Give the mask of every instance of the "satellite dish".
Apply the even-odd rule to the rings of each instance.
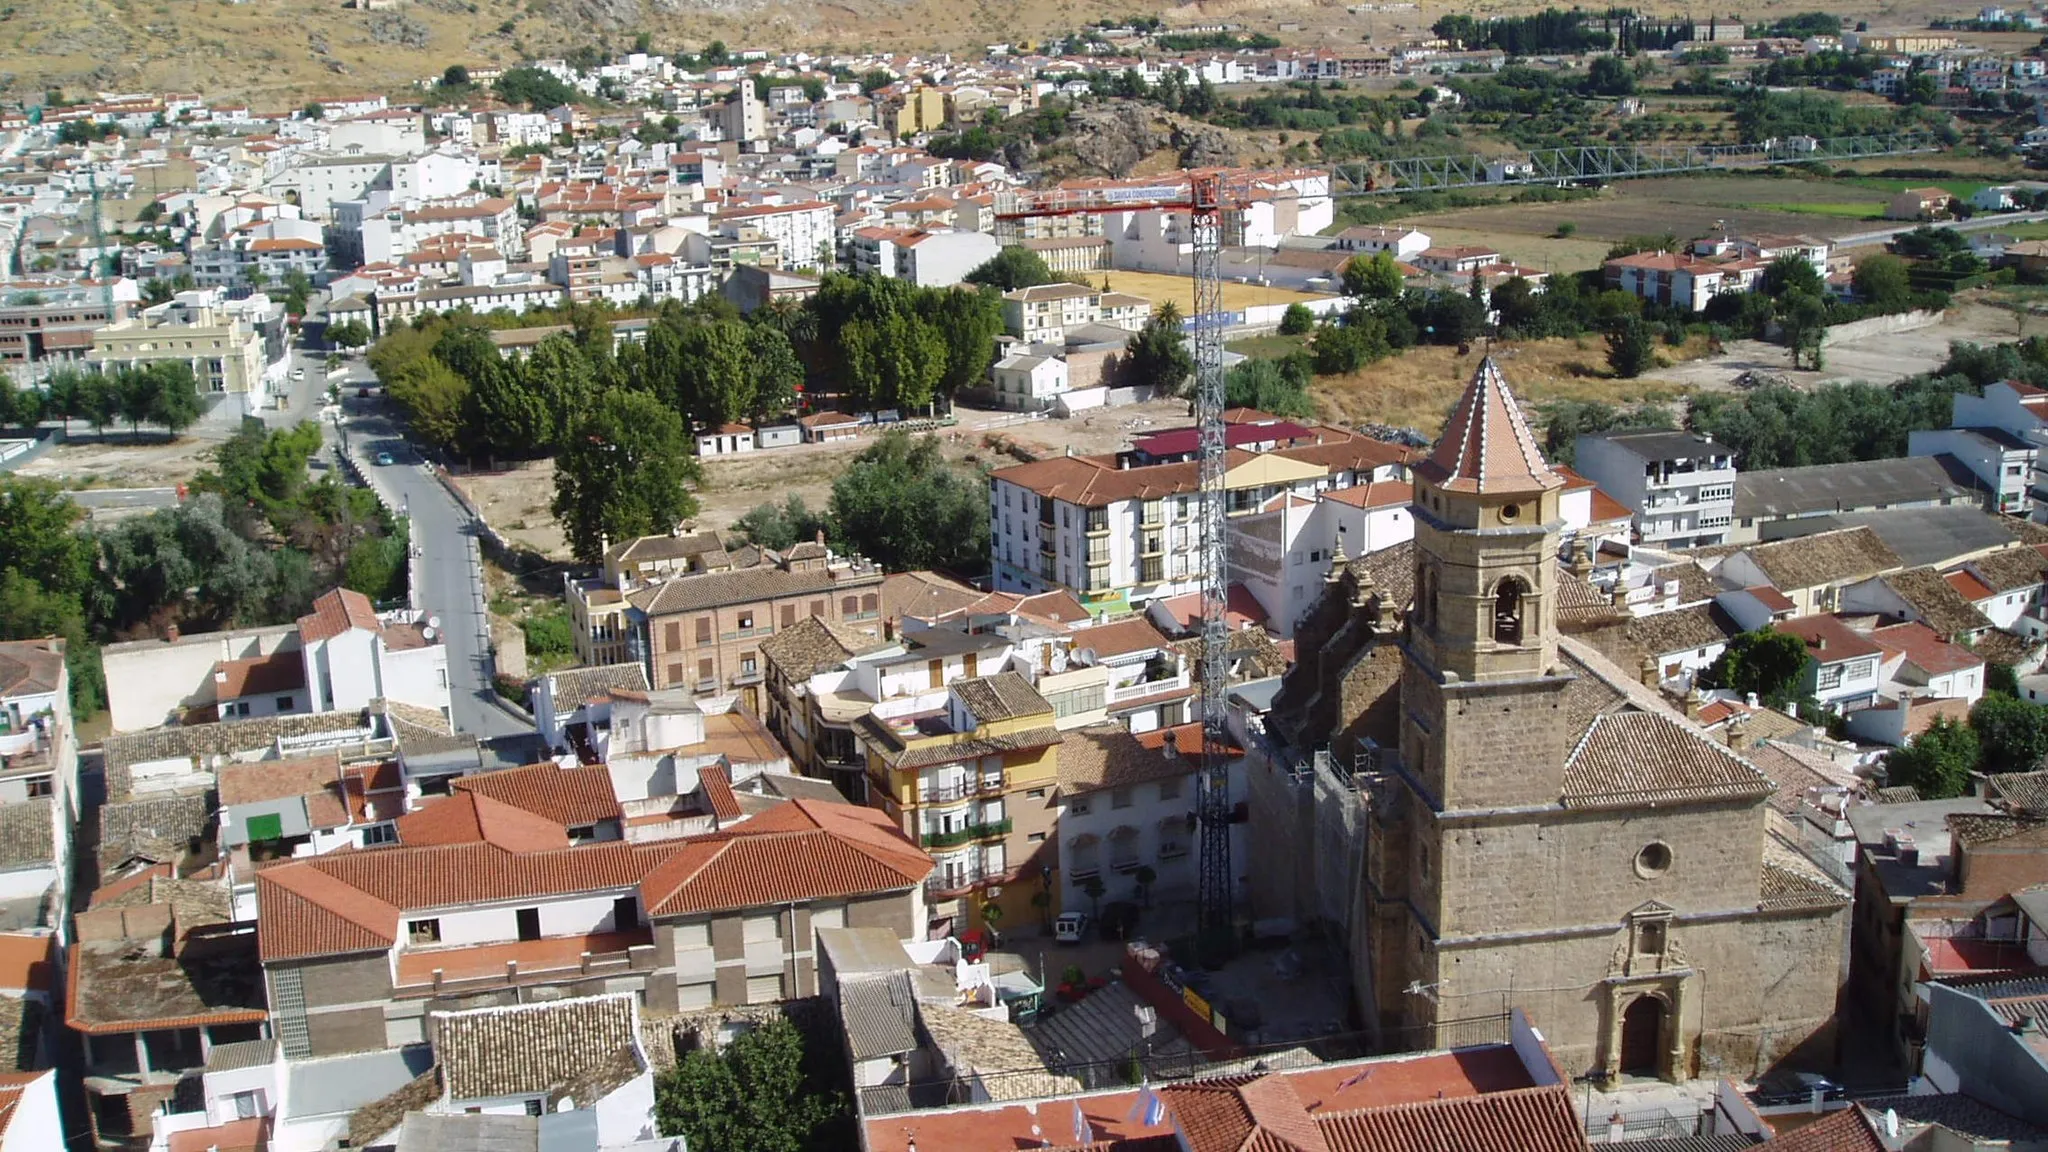
[[[442,625],[438,615],[430,615],[426,623],[428,628],[433,629],[437,629]]]
[[[423,636],[426,641],[431,642],[435,640],[437,635],[436,628],[429,626],[423,629]]]
[[[1083,647],[1075,651],[1074,656],[1077,662],[1083,665],[1094,665],[1097,660],[1097,655],[1094,649],[1087,647]]]

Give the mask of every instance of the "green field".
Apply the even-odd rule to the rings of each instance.
[[[1875,189],[1890,194],[1918,187],[1941,187],[1960,199],[1967,200],[1994,182],[1986,181],[1963,181],[1944,179],[1922,180],[1918,181],[1912,180],[1865,178],[1856,178],[1837,182]]]
[[[1813,203],[1785,202],[1744,204],[1739,206],[1751,210],[1770,211],[1858,220],[1871,220],[1882,219],[1884,203],[1875,201],[1860,202],[1823,202]]]

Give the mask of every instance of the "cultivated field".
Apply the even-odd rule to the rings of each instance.
[[[1156,305],[1171,299],[1179,308],[1183,316],[1191,314],[1193,306],[1193,286],[1191,277],[1163,274],[1121,271],[1087,272],[1090,283],[1099,287],[1106,277],[1112,290],[1145,297]],[[1274,287],[1227,282],[1223,288],[1225,310],[1237,311],[1249,307],[1311,301],[1326,298],[1315,294]]]

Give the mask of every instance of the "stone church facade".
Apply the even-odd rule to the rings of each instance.
[[[1470,382],[1435,452],[1416,467],[1412,575],[1375,581],[1369,565],[1339,561],[1318,610],[1325,651],[1304,651],[1274,707],[1277,733],[1298,748],[1325,748],[1340,772],[1354,768],[1364,841],[1346,929],[1361,1009],[1390,1048],[1454,1045],[1466,1023],[1522,1008],[1545,1034],[1552,1052],[1572,1075],[1751,1076],[1778,1064],[1832,1056],[1834,1010],[1845,972],[1849,897],[1771,828],[1773,781],[1600,654],[1559,632],[1558,615],[1586,597],[1559,559],[1561,477],[1547,466],[1505,380],[1489,358]]]

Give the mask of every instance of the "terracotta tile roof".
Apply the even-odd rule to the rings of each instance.
[[[1255,1079],[1237,1078],[1168,1086],[1158,1092],[1171,1112],[1190,1152],[1331,1152],[1331,1146],[1286,1076],[1268,1073]]]
[[[283,867],[258,871],[258,937],[260,953],[266,960],[389,949],[396,941],[399,909],[319,869]]]
[[[313,611],[297,620],[301,641],[310,643],[331,639],[351,629],[358,628],[381,632],[382,626],[370,600],[362,594],[346,588],[337,588],[322,595],[313,602]]]
[[[1992,814],[1952,813],[1946,819],[1952,839],[1966,846],[1992,843],[2029,833],[2048,825],[2048,819],[2006,814]]]
[[[769,661],[793,680],[800,681],[816,672],[835,667],[854,656],[879,649],[887,644],[880,639],[849,626],[818,617],[805,616],[788,628],[781,629],[761,643],[760,650]]]
[[[1596,716],[1567,761],[1560,802],[1569,808],[1679,800],[1762,797],[1771,790],[1771,781],[1760,771],[1699,732],[1669,717],[1649,712],[1619,712]]]
[[[1870,528],[1860,526],[1749,547],[1748,554],[1776,589],[1790,591],[1864,579],[1904,567],[1899,558]]]
[[[0,869],[31,867],[50,867],[55,859],[55,796],[42,796],[0,805]]]
[[[952,692],[958,696],[966,710],[978,723],[987,724],[1043,715],[1050,716],[1053,712],[1053,706],[1019,673],[1006,671],[991,675],[958,680],[951,685]],[[1162,636],[1159,643],[1164,646],[1165,642]]]
[[[1889,574],[1881,578],[1885,586],[1919,613],[1929,626],[1946,638],[1990,628],[1993,623],[1974,606],[1974,601],[1983,598],[1968,595],[1953,577],[1960,576],[1971,585],[1977,582],[1966,573],[1957,573],[1945,578],[1930,567],[1917,567]]]
[[[1137,617],[1128,620],[1076,630],[1070,634],[1075,649],[1092,649],[1100,659],[1147,650],[1165,650],[1168,646],[1167,638],[1145,617]]]
[[[1718,605],[1710,602],[1629,619],[1624,625],[1624,637],[1629,644],[1646,655],[1658,657],[1678,652],[1706,648],[1725,643],[1743,629]]]
[[[616,1087],[614,1070],[623,1064],[635,1075],[646,1066],[638,1054],[635,1002],[632,994],[614,994],[540,1003],[431,1014],[433,1043],[450,1102],[528,1095],[557,1096],[573,1085],[589,1085],[599,1091],[574,1095],[576,1107],[591,1107]]]
[[[645,691],[649,688],[644,667],[636,661],[617,664],[569,669],[551,674],[556,712],[560,714],[571,712],[591,700],[604,698],[613,689]]]
[[[1201,724],[1182,725],[1174,731],[1176,756],[1164,755],[1165,732],[1149,746],[1120,723],[1108,722],[1068,731],[1058,759],[1059,783],[1062,796],[1072,797],[1153,780],[1193,774],[1199,765],[1202,737]]]
[[[698,788],[702,795],[704,804],[721,824],[738,819],[742,814],[742,809],[732,788],[728,769],[722,765],[710,765],[698,770]]]
[[[1030,490],[1044,498],[1061,500],[1080,507],[1104,507],[1121,501],[1155,499],[1199,490],[1198,464],[1191,461],[1123,468],[1112,457],[1057,456],[996,470],[991,476]]]
[[[1812,615],[1775,622],[1772,626],[1774,630],[1797,637],[1805,643],[1809,653],[1816,661],[1825,664],[1880,655],[1883,649],[1869,637],[1857,632],[1833,615]]]
[[[2024,638],[1999,630],[1993,630],[1976,637],[1972,642],[1972,649],[1989,663],[2018,666],[2027,662],[2040,650],[2042,644],[2041,640]]]
[[[1806,791],[1811,788],[1838,786],[1839,782],[1819,771],[1783,746],[1774,741],[1763,741],[1751,746],[1745,753],[1746,758],[1774,782],[1776,789],[1770,800],[1771,807],[1788,814],[1796,812]]]
[[[737,826],[734,830],[693,839],[653,868],[640,884],[643,906],[654,916],[754,906],[908,888],[922,881],[934,867],[928,855],[910,844],[882,812],[862,807],[794,800]]]
[[[551,762],[529,766],[468,775],[451,781],[453,790],[490,798],[541,817],[566,829],[620,819],[622,814],[608,770],[602,766],[563,768]]]
[[[381,1137],[393,1132],[409,1113],[423,1111],[442,1097],[439,1069],[431,1067],[411,1081],[385,1096],[357,1110],[349,1119],[346,1147],[355,1148],[368,1148]]]
[[[1534,493],[1561,487],[1564,482],[1545,462],[1519,405],[1491,356],[1484,359],[1465,389],[1436,447],[1427,459],[1415,467],[1418,474],[1449,491],[1489,494]]]
[[[55,937],[8,933],[0,935],[0,991],[17,993],[32,990],[54,992],[54,975]]]
[[[1860,1106],[1852,1106],[1755,1146],[1761,1152],[1886,1152],[1887,1147]]]
[[[1970,560],[1965,566],[1994,593],[2005,593],[2038,586],[2043,583],[2044,569],[2048,569],[2048,561],[2033,547],[2019,545]]]
[[[823,569],[788,570],[764,566],[721,572],[712,572],[681,577],[629,593],[626,600],[652,618],[722,606],[751,603],[829,592],[875,589],[881,584],[879,572],[870,576]]]
[[[1331,1152],[1496,1152],[1510,1148],[1518,1152],[1584,1152],[1589,1146],[1565,1085],[1551,1085],[1442,1100],[1428,1100],[1317,1118]]]
[[[62,641],[55,639],[0,643],[0,698],[55,692],[64,672],[64,661],[61,651]]]
[[[858,718],[856,726],[878,756],[891,767],[904,769],[919,768],[1010,752],[1061,744],[1062,734],[1051,725],[1005,734],[978,735],[970,739],[944,743],[927,743],[911,748],[885,723],[869,713]]]
[[[1992,774],[1988,777],[1992,794],[2007,810],[2048,818],[2048,771]]]
[[[1872,633],[1873,637],[1888,653],[1897,652],[1930,675],[1941,675],[1984,665],[1983,659],[1968,649],[1948,642],[1925,623],[1913,622],[1879,628]]]
[[[232,700],[246,696],[267,695],[305,688],[304,664],[300,652],[277,653],[270,656],[220,662],[216,670],[215,697],[219,700]]]
[[[540,852],[569,847],[569,840],[563,824],[480,791],[462,789],[441,800],[423,806],[396,821],[400,844],[410,847],[478,843],[488,843],[509,852]]]
[[[101,944],[74,944],[67,954],[66,1023],[73,1029],[91,1035],[114,1035],[139,1031],[262,1022],[267,1019],[263,981],[254,955],[234,946],[207,955],[161,956],[153,949],[130,940]]]
[[[1945,574],[1943,578],[1963,599],[1973,605],[1997,595],[1967,570],[1959,569]]]

